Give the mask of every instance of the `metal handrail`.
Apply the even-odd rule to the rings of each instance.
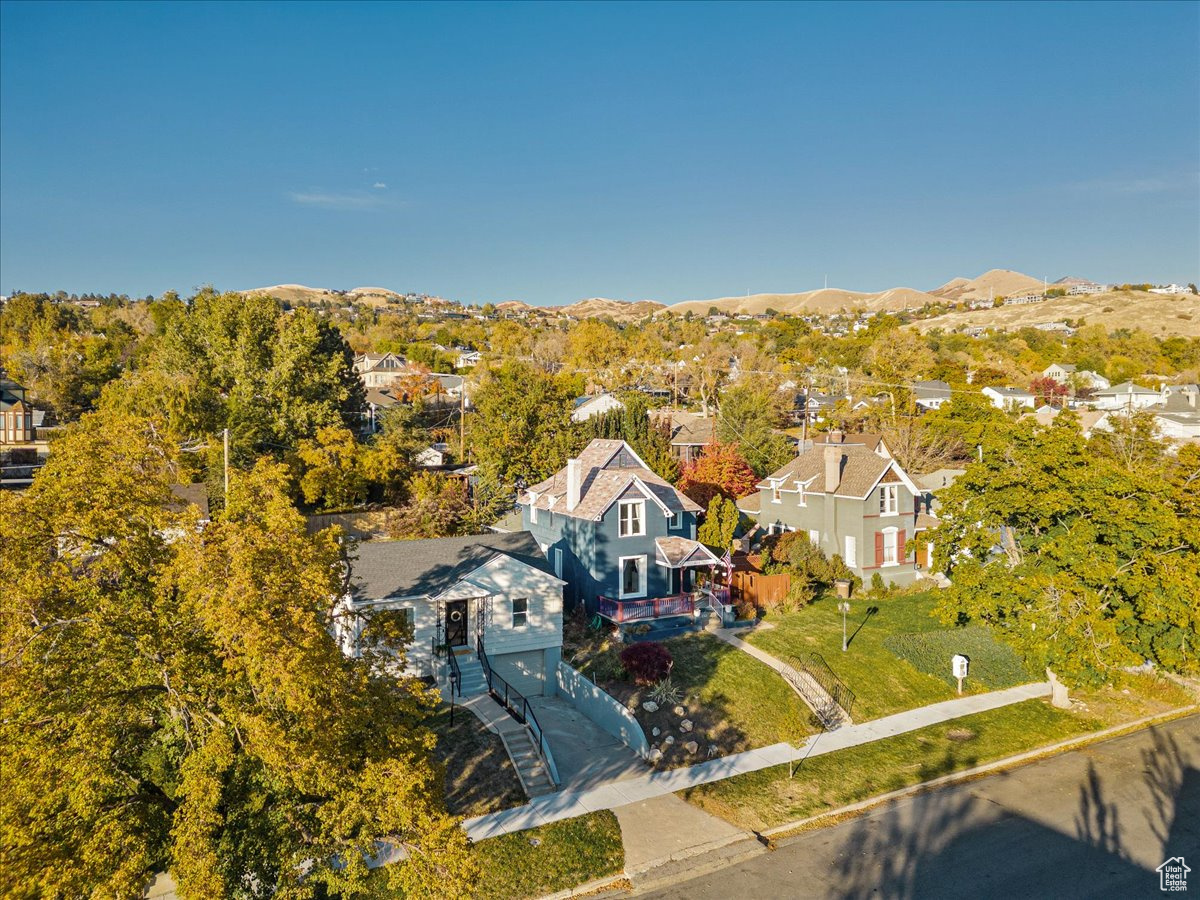
[[[825,692],[845,713],[847,717],[851,716],[856,699],[854,692],[846,686],[828,665],[820,654],[813,652],[800,654],[792,657],[798,668],[815,681]]]
[[[461,696],[461,685],[462,679],[461,670],[455,654],[452,648],[448,648],[447,655],[451,672],[450,671],[451,688],[454,695]]]

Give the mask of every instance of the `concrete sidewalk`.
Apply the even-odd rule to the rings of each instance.
[[[953,719],[1049,695],[1049,683],[1036,683],[988,693],[958,698],[813,736],[797,747],[781,743],[700,763],[686,768],[655,772],[584,790],[564,791],[538,798],[523,806],[470,819],[463,823],[469,837],[477,840],[523,830],[596,811],[615,808],[669,794],[702,784],[868,743]]]

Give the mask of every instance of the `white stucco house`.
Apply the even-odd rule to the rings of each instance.
[[[1034,408],[1036,399],[1035,395],[1026,390],[1008,387],[984,387],[981,392],[984,396],[988,398],[995,407],[1002,410],[1009,410],[1019,408]]]
[[[345,653],[356,656],[364,626],[372,610],[402,610],[413,627],[413,640],[407,651],[405,673],[434,678],[444,690],[448,686],[450,671],[446,654],[453,654],[465,681],[482,690],[477,652],[481,639],[491,668],[525,696],[553,695],[562,641],[563,584],[528,531],[420,540],[362,542],[351,561],[350,590],[338,603],[334,629]]]
[[[1143,409],[1161,402],[1163,396],[1159,391],[1138,385],[1128,381],[1096,393],[1090,402],[1095,408],[1105,410],[1130,409]]]

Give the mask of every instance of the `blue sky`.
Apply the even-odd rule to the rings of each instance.
[[[997,266],[1052,279],[1068,274],[1103,280],[1196,281],[1200,267],[1200,4],[595,4],[4,4],[0,8],[0,289],[158,293],[211,283],[226,290],[289,282],[339,288],[373,284],[464,300],[563,303],[590,296],[673,301],[766,291],[801,291],[822,285],[873,291],[900,285],[926,289]]]

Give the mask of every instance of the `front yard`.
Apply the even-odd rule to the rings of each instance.
[[[762,624],[744,639],[782,660],[805,653],[818,652],[842,681],[856,694],[852,720],[863,721],[952,698],[957,695],[954,679],[950,677],[950,656],[961,652],[972,660],[963,693],[977,693],[1044,679],[1028,671],[1012,649],[994,640],[989,631],[981,626],[947,629],[931,613],[937,601],[934,592],[852,600],[847,622],[849,649],[842,653],[842,617],[834,597],[824,597],[793,613],[769,613]]]
[[[427,723],[437,736],[437,755],[446,767],[445,787],[447,808],[451,813],[468,818],[521,805],[527,800],[518,777],[499,736],[487,729],[479,719],[467,709],[455,709],[454,724],[450,725],[449,706],[442,705]]]
[[[651,688],[635,685],[623,672],[618,654],[626,645],[613,643],[607,636],[595,635],[572,647],[569,662],[633,711],[652,746],[664,752],[659,767],[674,767],[693,764],[705,759],[781,742],[798,743],[816,731],[808,708],[778,674],[755,659],[706,633],[671,638],[663,643],[674,659],[670,682],[680,691],[680,701],[660,703],[657,712],[647,712],[642,704],[650,698]],[[680,731],[684,719],[692,721],[691,732]],[[697,745],[693,753],[685,748],[692,740]],[[677,705],[683,708],[683,715],[675,713]]]

